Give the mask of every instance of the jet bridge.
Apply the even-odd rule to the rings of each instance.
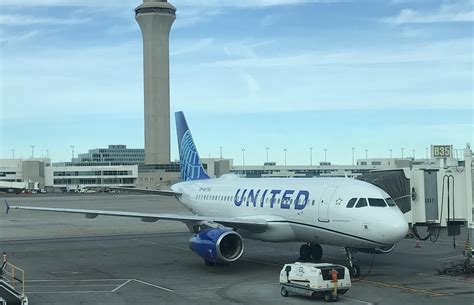
[[[412,229],[413,233],[418,239],[436,241],[441,234],[453,237],[453,243],[455,247],[455,237],[460,234],[460,227],[467,226],[471,242],[474,235],[473,212],[473,191],[474,187],[473,180],[472,151],[468,143],[461,159],[453,158],[450,153],[436,154],[435,149],[441,150],[436,146],[432,146],[432,162],[417,165],[407,168],[369,172],[357,178],[376,185],[383,189],[393,198],[404,214]],[[427,233],[418,233],[420,227],[427,227]],[[443,152],[453,152],[448,146],[444,146]]]

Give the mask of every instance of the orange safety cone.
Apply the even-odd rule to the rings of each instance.
[[[416,243],[415,248],[421,248],[420,244],[420,240],[418,239],[416,239]]]

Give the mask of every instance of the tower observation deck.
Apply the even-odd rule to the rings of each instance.
[[[172,25],[175,19],[176,8],[165,0],[145,0],[142,4],[135,9],[135,17],[141,29],[143,39],[144,69],[144,100],[145,144],[145,164],[166,164],[170,162],[170,99],[169,76],[169,33]]]

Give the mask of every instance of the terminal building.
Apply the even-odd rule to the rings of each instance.
[[[45,168],[51,166],[51,160],[48,158],[31,158],[27,159],[0,159],[0,190],[25,189],[37,190],[44,189],[46,185],[45,174]]]
[[[54,166],[45,167],[45,177],[46,189],[49,191],[78,191],[85,188],[104,189],[111,187],[133,187],[137,184],[138,170],[138,165],[92,165],[86,166],[52,165]]]
[[[143,164],[145,159],[145,150],[142,148],[127,148],[126,145],[108,145],[108,148],[100,148],[90,149],[88,153],[78,154],[78,158],[74,158],[69,162],[54,163],[54,165],[63,166],[72,166],[109,165],[134,165]]]

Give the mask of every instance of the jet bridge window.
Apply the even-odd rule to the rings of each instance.
[[[385,207],[387,206],[384,200],[380,198],[370,198],[368,199],[370,207]]]
[[[355,207],[354,206],[357,200],[357,198],[353,198],[351,199],[350,199],[346,207],[349,208]]]
[[[388,205],[388,206],[392,207],[397,206],[393,199],[391,198],[387,198],[385,199]]]
[[[357,203],[356,208],[366,207],[367,206],[367,202],[366,198],[360,198]]]

